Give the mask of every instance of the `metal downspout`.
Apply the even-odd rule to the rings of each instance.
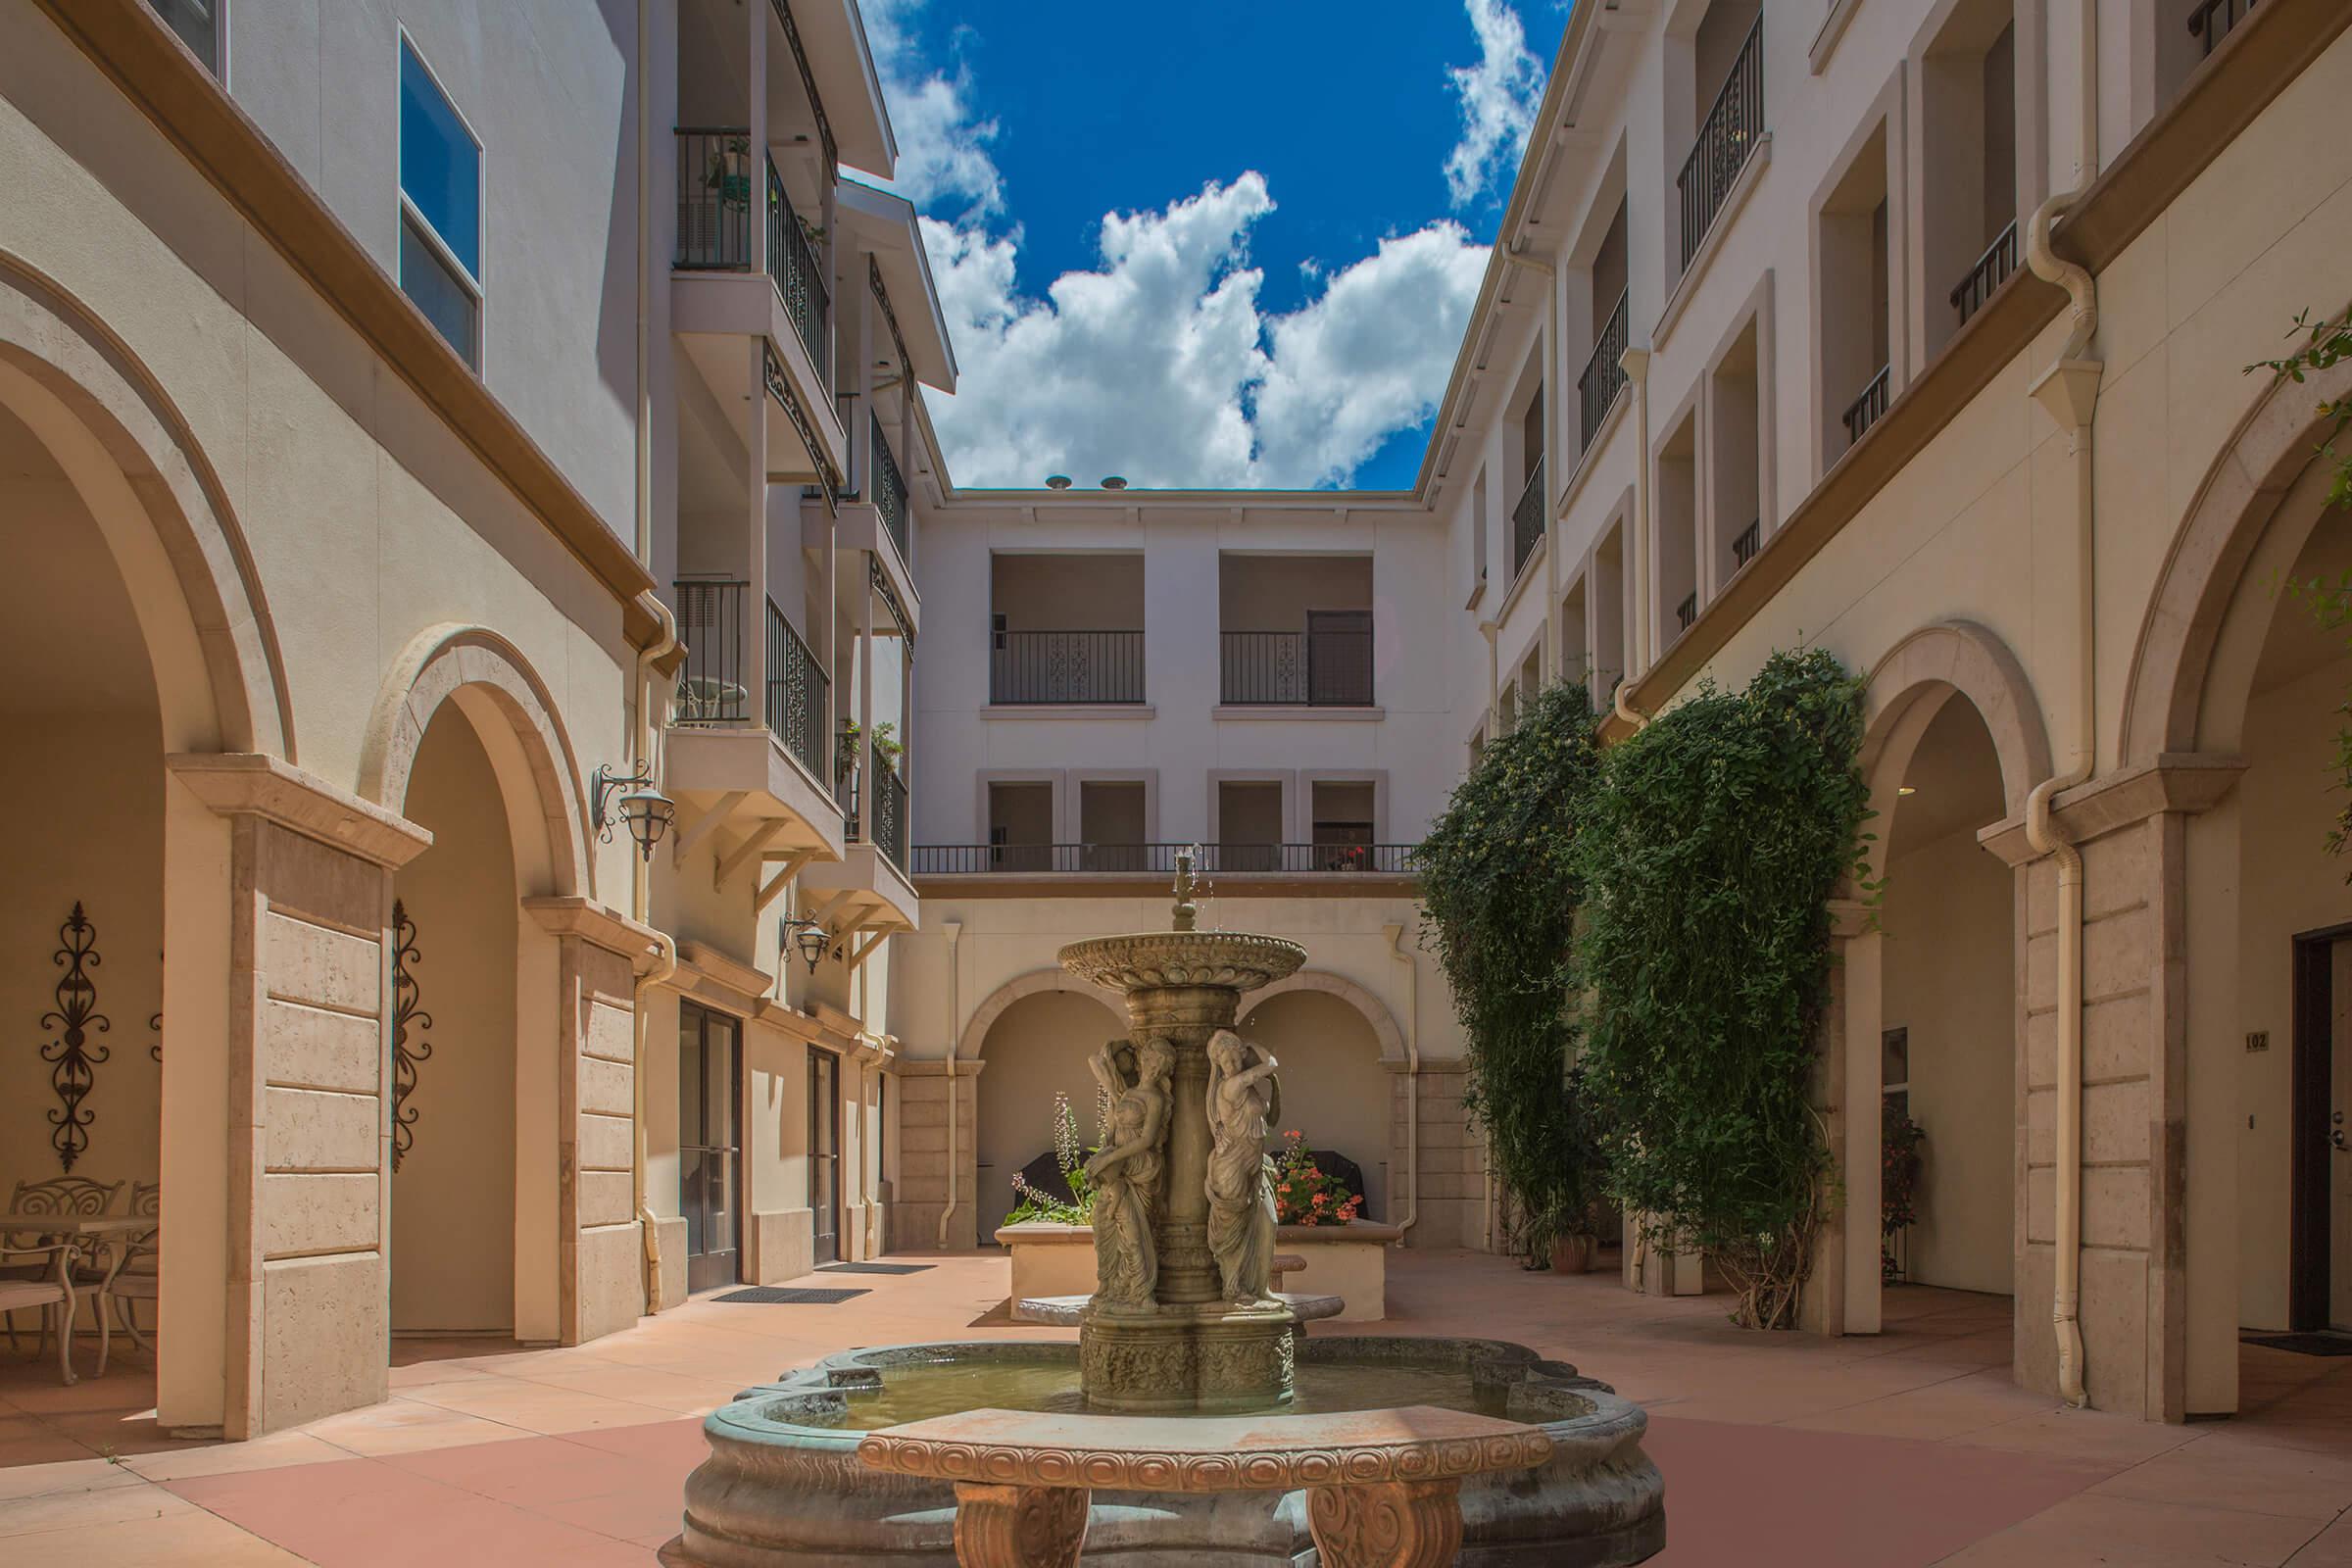
[[[1403,1028],[1408,1092],[1406,1171],[1409,1185],[1407,1213],[1398,1226],[1398,1246],[1417,1222],[1420,1179],[1418,1145],[1418,1092],[1420,1069],[1417,1036],[1417,967],[1412,956],[1401,949],[1401,938],[1405,929],[1401,923],[1384,925],[1383,931],[1390,944],[1392,956],[1405,966],[1406,994],[1406,1013]]]
[[[947,1173],[947,1201],[938,1223],[936,1243],[938,1250],[946,1250],[951,1223],[959,1205],[959,1153],[956,1068],[960,1039],[958,944],[960,935],[960,922],[949,921],[941,924],[948,944],[949,965],[948,1007],[949,1029],[946,1057]]]
[[[1648,720],[1630,705],[1630,692],[1637,675],[1646,670],[1650,662],[1649,552],[1650,530],[1649,413],[1647,391],[1648,350],[1628,348],[1619,361],[1633,385],[1638,442],[1634,536],[1627,549],[1635,600],[1630,656],[1611,704],[1617,716],[1638,729]]]

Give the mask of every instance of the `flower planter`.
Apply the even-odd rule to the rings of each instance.
[[[1591,1271],[1596,1250],[1596,1239],[1588,1235],[1559,1237],[1553,1241],[1550,1252],[1550,1267],[1555,1274],[1581,1275]]]
[[[1338,1296],[1346,1301],[1341,1321],[1379,1321],[1385,1319],[1385,1253],[1403,1234],[1395,1226],[1359,1220],[1343,1226],[1280,1226],[1276,1250],[1304,1258],[1305,1268],[1286,1274],[1281,1287],[1284,1293]],[[1011,1298],[1016,1301],[1044,1297],[1092,1294],[1096,1285],[1092,1228],[1031,1221],[999,1229],[995,1238],[1009,1250],[1012,1266]]]

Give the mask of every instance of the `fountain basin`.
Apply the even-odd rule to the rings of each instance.
[[[906,1346],[847,1351],[746,1394],[705,1421],[710,1454],[686,1483],[684,1530],[671,1558],[710,1568],[928,1568],[954,1562],[955,1493],[949,1482],[868,1469],[856,1453],[867,1431],[976,1408],[1082,1412],[1077,1345],[995,1342]],[[1298,1344],[1292,1403],[1255,1423],[1288,1446],[1310,1448],[1356,1411],[1417,1404],[1467,1410],[1540,1427],[1554,1445],[1551,1458],[1536,1470],[1472,1478],[1462,1486],[1463,1563],[1479,1568],[1597,1568],[1642,1561],[1664,1544],[1663,1482],[1641,1446],[1646,1416],[1605,1387],[1519,1346],[1483,1340],[1329,1337]],[[1285,1568],[1312,1559],[1304,1492],[1188,1494],[1096,1492],[1084,1560],[1135,1568]],[[1178,1434],[1191,1416],[1156,1416]]]

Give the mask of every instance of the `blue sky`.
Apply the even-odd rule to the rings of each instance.
[[[1087,485],[1114,470],[1142,485],[1410,483],[1544,77],[1566,19],[1556,0],[1196,0],[1182,9],[1106,7],[1070,0],[865,0],[903,151],[898,183],[919,206],[965,377],[959,397],[934,402],[953,475],[960,485],[1034,484],[1059,470]]]

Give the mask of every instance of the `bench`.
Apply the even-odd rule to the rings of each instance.
[[[1192,1418],[1106,1416],[975,1410],[868,1433],[858,1446],[858,1460],[878,1471],[951,1481],[958,1499],[953,1537],[960,1568],[1075,1568],[1084,1545],[1093,1491],[1187,1494],[1306,1490],[1309,1528],[1325,1568],[1439,1568],[1459,1556],[1463,1527],[1458,1489],[1465,1476],[1537,1468],[1552,1458],[1553,1441],[1541,1429],[1474,1414],[1418,1406],[1316,1415]]]

